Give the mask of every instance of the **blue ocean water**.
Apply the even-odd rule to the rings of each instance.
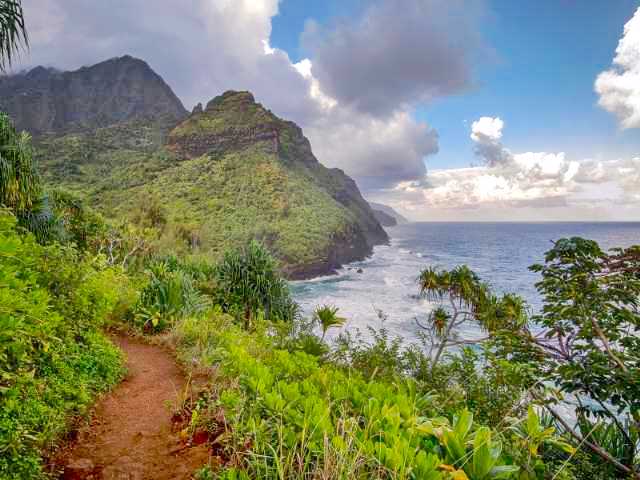
[[[388,318],[383,325],[392,333],[403,337],[411,341],[418,330],[414,318],[424,318],[434,305],[418,296],[417,277],[420,271],[427,266],[450,268],[465,263],[498,291],[519,293],[535,308],[541,304],[534,285],[538,278],[537,274],[528,270],[528,266],[544,261],[544,252],[552,247],[552,241],[565,237],[579,236],[595,240],[604,248],[624,247],[640,243],[640,223],[577,223],[411,223],[387,229],[391,240],[390,245],[376,247],[372,256],[364,261],[347,265],[335,275],[292,283],[293,295],[301,306],[304,314],[311,315],[316,306],[326,304],[338,306],[341,316],[348,318],[344,328],[366,330],[366,326],[381,327],[376,310],[382,310]]]

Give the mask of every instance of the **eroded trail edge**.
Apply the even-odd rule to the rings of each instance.
[[[80,430],[77,438],[64,460],[64,472],[62,478],[66,480],[97,479],[103,480],[190,479],[194,471],[209,460],[209,450],[203,445],[189,448],[181,442],[178,433],[173,431],[171,407],[185,390],[186,380],[171,354],[159,347],[126,337],[118,337],[113,340],[126,355],[128,374],[122,383],[98,403],[90,424]]]

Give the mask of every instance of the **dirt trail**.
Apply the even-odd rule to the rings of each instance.
[[[98,404],[91,423],[80,431],[76,440],[65,457],[63,479],[68,480],[171,480],[190,479],[193,472],[209,460],[209,452],[205,445],[189,448],[180,441],[178,434],[172,431],[171,411],[166,404],[175,402],[179,394],[184,391],[186,380],[171,355],[159,347],[146,344],[128,338],[120,337],[115,340],[126,355],[128,372],[127,378]]]

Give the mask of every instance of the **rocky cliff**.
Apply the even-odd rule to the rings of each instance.
[[[95,65],[68,72],[61,72],[51,68],[37,67],[26,73],[0,77],[0,108],[10,115],[18,129],[28,131],[35,135],[86,130],[137,120],[151,121],[166,125],[174,125],[188,114],[181,102],[161,77],[152,70],[146,62],[128,56],[108,60]]]
[[[167,220],[156,242],[158,249],[185,255],[216,259],[227,249],[241,245],[254,237],[263,242],[281,262],[284,270],[291,278],[304,278],[331,272],[345,262],[361,259],[370,254],[374,245],[387,242],[387,236],[353,180],[337,169],[327,169],[317,161],[302,130],[292,122],[281,119],[258,103],[249,92],[227,92],[188,113],[164,81],[142,61],[126,56],[72,72],[60,72],[39,67],[27,73],[0,79],[0,105],[11,113],[19,127],[34,134],[38,148],[38,159],[47,182],[85,195],[93,205],[109,216],[137,221],[152,202]]]
[[[384,226],[394,226],[400,224],[404,224],[409,222],[407,219],[392,208],[386,205],[378,203],[373,202],[369,202],[369,203],[378,221]]]
[[[311,232],[314,220],[324,224],[328,219],[315,218],[316,214],[324,215],[335,209],[334,220],[340,220],[318,240],[322,253],[299,263],[288,255],[290,248],[278,241],[279,233],[268,242],[285,261],[287,271],[292,278],[307,277],[330,272],[344,263],[363,258],[370,254],[374,245],[388,242],[388,237],[375,218],[371,209],[360,193],[356,183],[339,169],[328,169],[321,165],[312,153],[311,145],[299,127],[293,122],[282,120],[256,102],[251,93],[230,91],[210,101],[204,109],[195,109],[191,116],[170,131],[166,148],[183,161],[205,156],[215,163],[230,155],[262,160],[255,166],[259,169],[275,162],[284,182],[281,200],[289,204],[285,216],[291,217],[302,205],[295,204],[296,189],[292,188],[288,194],[286,188],[303,181],[307,189],[317,191],[316,212],[300,209],[298,221],[305,222],[304,214]]]

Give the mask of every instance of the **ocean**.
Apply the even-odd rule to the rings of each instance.
[[[565,237],[578,236],[595,240],[604,248],[624,247],[640,243],[640,222],[626,223],[574,223],[410,223],[386,229],[391,239],[389,245],[376,247],[372,256],[366,260],[347,265],[335,275],[291,283],[293,294],[304,315],[310,315],[317,306],[326,304],[338,307],[340,315],[348,320],[343,328],[353,331],[357,329],[366,334],[367,326],[382,327],[376,311],[383,311],[386,317],[383,325],[394,335],[399,335],[409,342],[415,340],[418,329],[415,319],[425,318],[433,305],[420,297],[416,279],[422,269],[428,266],[450,268],[465,263],[498,292],[514,292],[524,297],[534,310],[540,306],[540,299],[534,286],[539,275],[527,269],[531,264],[543,262],[545,252],[552,247],[552,241]],[[333,330],[327,337],[335,336],[340,330]]]

